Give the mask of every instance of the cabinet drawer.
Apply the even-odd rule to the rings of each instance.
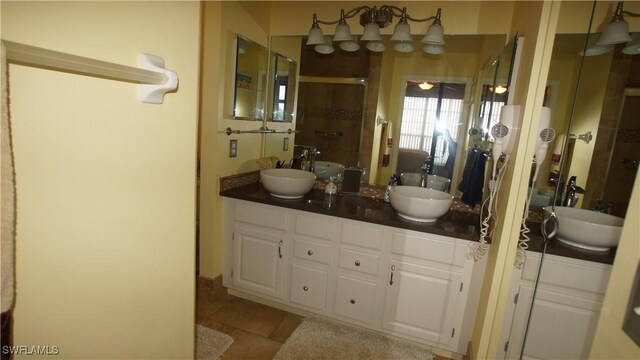
[[[339,315],[367,323],[372,323],[373,317],[376,289],[376,284],[371,282],[339,275],[338,278],[335,302],[335,307],[334,312]]]
[[[340,249],[340,253],[339,266],[343,268],[356,271],[373,275],[377,275],[379,267],[379,256],[371,254],[368,254],[348,249]]]
[[[395,232],[393,236],[391,252],[393,254],[446,264],[454,264],[455,260],[456,245],[454,240],[445,238],[440,239],[426,234],[417,235],[399,232]]]
[[[274,207],[261,206],[251,205],[248,203],[237,201],[235,205],[235,220],[242,222],[266,227],[283,231],[287,231],[287,212]]]
[[[291,302],[320,310],[324,310],[325,306],[327,279],[327,272],[322,270],[315,269],[296,264],[292,264],[291,290],[291,294],[290,298]]]
[[[305,235],[327,240],[332,240],[334,236],[334,227],[335,221],[327,217],[317,215],[311,216],[297,214],[295,218],[295,232],[298,234]]]
[[[307,260],[314,261],[325,264],[329,264],[330,254],[330,247],[326,244],[322,244],[310,241],[296,239],[294,243],[294,256],[297,258]]]
[[[377,227],[367,226],[351,223],[344,223],[342,227],[341,240],[343,243],[355,245],[361,247],[379,250],[381,250],[383,242],[383,230]]]

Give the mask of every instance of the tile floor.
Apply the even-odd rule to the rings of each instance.
[[[266,360],[271,359],[279,350],[281,346],[302,321],[303,317],[284,311],[230,295],[224,291],[215,296],[202,292],[198,292],[196,304],[196,323],[227,334],[234,338],[234,342],[225,353],[222,359],[245,359]],[[434,360],[449,360],[444,357],[436,356]]]

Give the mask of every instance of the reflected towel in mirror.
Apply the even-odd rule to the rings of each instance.
[[[388,167],[390,163],[390,156],[393,145],[393,139],[392,130],[393,126],[391,121],[387,120],[387,122],[382,126],[385,126],[383,136],[383,145],[384,151],[383,149],[382,167]]]
[[[463,193],[461,200],[463,203],[473,208],[477,204],[482,201],[485,172],[485,168],[487,157],[487,153],[478,148],[474,148],[469,151],[463,172],[462,179],[457,189]]]

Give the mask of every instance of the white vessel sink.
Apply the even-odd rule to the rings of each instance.
[[[399,216],[406,219],[419,222],[434,222],[448,211],[453,201],[453,196],[445,192],[433,189],[414,186],[406,186],[393,186],[389,194],[391,206],[397,211]]]
[[[618,245],[624,219],[619,217],[594,211],[576,208],[566,207],[555,207],[555,211],[558,221],[558,231],[555,237],[560,242],[583,249],[598,251],[606,251]],[[547,212],[551,211],[550,206],[543,209]]]
[[[277,169],[265,169],[260,172],[260,177],[262,185],[269,191],[272,196],[280,198],[291,199],[296,199],[302,197],[313,188],[316,179],[316,175],[310,172],[294,169],[285,169],[279,168]]]
[[[450,186],[451,180],[445,177],[434,175],[427,175],[427,188],[430,188],[446,192],[448,191]],[[420,186],[421,177],[421,173],[401,173],[401,177],[402,185],[413,186]]]
[[[326,161],[315,161],[315,168],[314,173],[319,177],[324,179],[328,179],[331,177],[336,177],[337,175],[342,173],[345,168],[345,166],[339,163]]]

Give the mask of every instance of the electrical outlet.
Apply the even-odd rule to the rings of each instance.
[[[229,157],[232,158],[236,157],[237,155],[237,149],[238,143],[237,139],[232,139],[230,140],[229,149]]]
[[[285,137],[283,140],[283,151],[288,151],[289,147],[289,137]]]

